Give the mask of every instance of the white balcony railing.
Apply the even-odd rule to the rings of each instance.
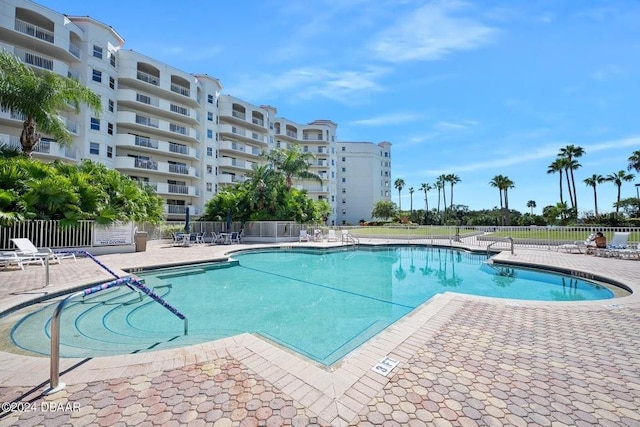
[[[15,19],[15,30],[22,33],[32,36],[36,38],[54,44],[54,33],[50,31],[36,25],[23,21],[19,19]]]
[[[138,70],[137,73],[137,79],[151,84],[157,86],[159,86],[159,78],[156,76],[154,76],[145,72]]]

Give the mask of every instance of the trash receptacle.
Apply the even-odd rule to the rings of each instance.
[[[147,232],[137,232],[135,235],[135,248],[136,252],[142,252],[146,251],[146,247],[148,235]]]

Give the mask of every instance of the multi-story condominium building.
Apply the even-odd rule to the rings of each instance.
[[[357,183],[354,174],[338,188],[336,134],[337,124],[329,120],[316,120],[304,125],[276,116],[277,108],[266,105],[258,106],[222,93],[222,84],[206,74],[191,74],[134,51],[123,49],[124,40],[113,28],[89,17],[67,16],[27,0],[6,0],[0,3],[0,48],[13,53],[36,70],[46,70],[76,79],[99,95],[103,101],[100,115],[83,106],[78,114],[71,108],[59,113],[73,136],[73,144],[65,149],[44,134],[33,156],[45,160],[62,160],[76,162],[87,159],[102,163],[154,188],[166,200],[165,211],[168,219],[182,219],[188,207],[191,215],[200,215],[206,202],[223,187],[243,181],[254,166],[266,163],[262,154],[276,148],[286,148],[298,143],[302,151],[314,154],[309,170],[321,177],[321,181],[296,180],[295,187],[307,189],[310,198],[327,200],[332,208],[329,224],[355,221],[371,210],[371,201],[378,197],[350,199],[349,209],[354,215],[337,217],[346,207],[338,204],[338,191],[358,194],[361,187],[372,193],[369,174],[365,183]],[[0,111],[0,143],[20,147],[19,138],[25,118],[11,111]],[[368,205],[358,211],[355,207],[359,199]]]
[[[362,220],[369,220],[375,203],[381,200],[391,201],[391,143],[383,142],[376,144],[369,142],[337,142],[337,174],[338,180],[337,184],[338,194],[336,218],[339,225],[350,225],[357,224]]]

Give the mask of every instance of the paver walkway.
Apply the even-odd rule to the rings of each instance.
[[[498,261],[549,266],[587,276],[607,276],[637,291],[631,296],[605,301],[577,303],[545,303],[470,297],[449,293],[436,297],[359,348],[330,370],[248,334],[181,349],[105,358],[60,361],[66,388],[57,394],[41,396],[48,383],[48,359],[0,352],[0,402],[5,403],[0,412],[0,425],[156,425],[275,426],[279,425],[540,426],[640,426],[640,262],[533,250],[516,250],[516,254],[501,253]],[[31,265],[24,271],[0,270],[0,312],[25,300],[82,284],[111,279],[87,259],[51,266],[50,287],[43,290],[43,268]],[[150,242],[147,253],[104,255],[100,260],[114,269],[222,258],[225,252],[241,246],[173,248],[161,242]],[[386,353],[400,362],[387,378],[370,369]]]

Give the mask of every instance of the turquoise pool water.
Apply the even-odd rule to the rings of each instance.
[[[145,282],[189,318],[189,336],[182,336],[183,323],[147,297],[141,301],[127,288],[106,291],[69,305],[62,315],[61,356],[80,357],[127,353],[188,345],[247,332],[261,335],[325,365],[333,364],[355,348],[435,295],[447,291],[503,298],[555,301],[574,301],[612,298],[609,288],[571,277],[531,270],[493,267],[486,264],[487,256],[440,248],[403,247],[387,247],[353,250],[283,250],[255,251],[234,255],[235,263],[224,265],[204,265],[148,271],[138,274]],[[49,303],[23,316],[11,332],[12,339],[19,348],[48,355],[48,336],[49,320],[55,304]]]

